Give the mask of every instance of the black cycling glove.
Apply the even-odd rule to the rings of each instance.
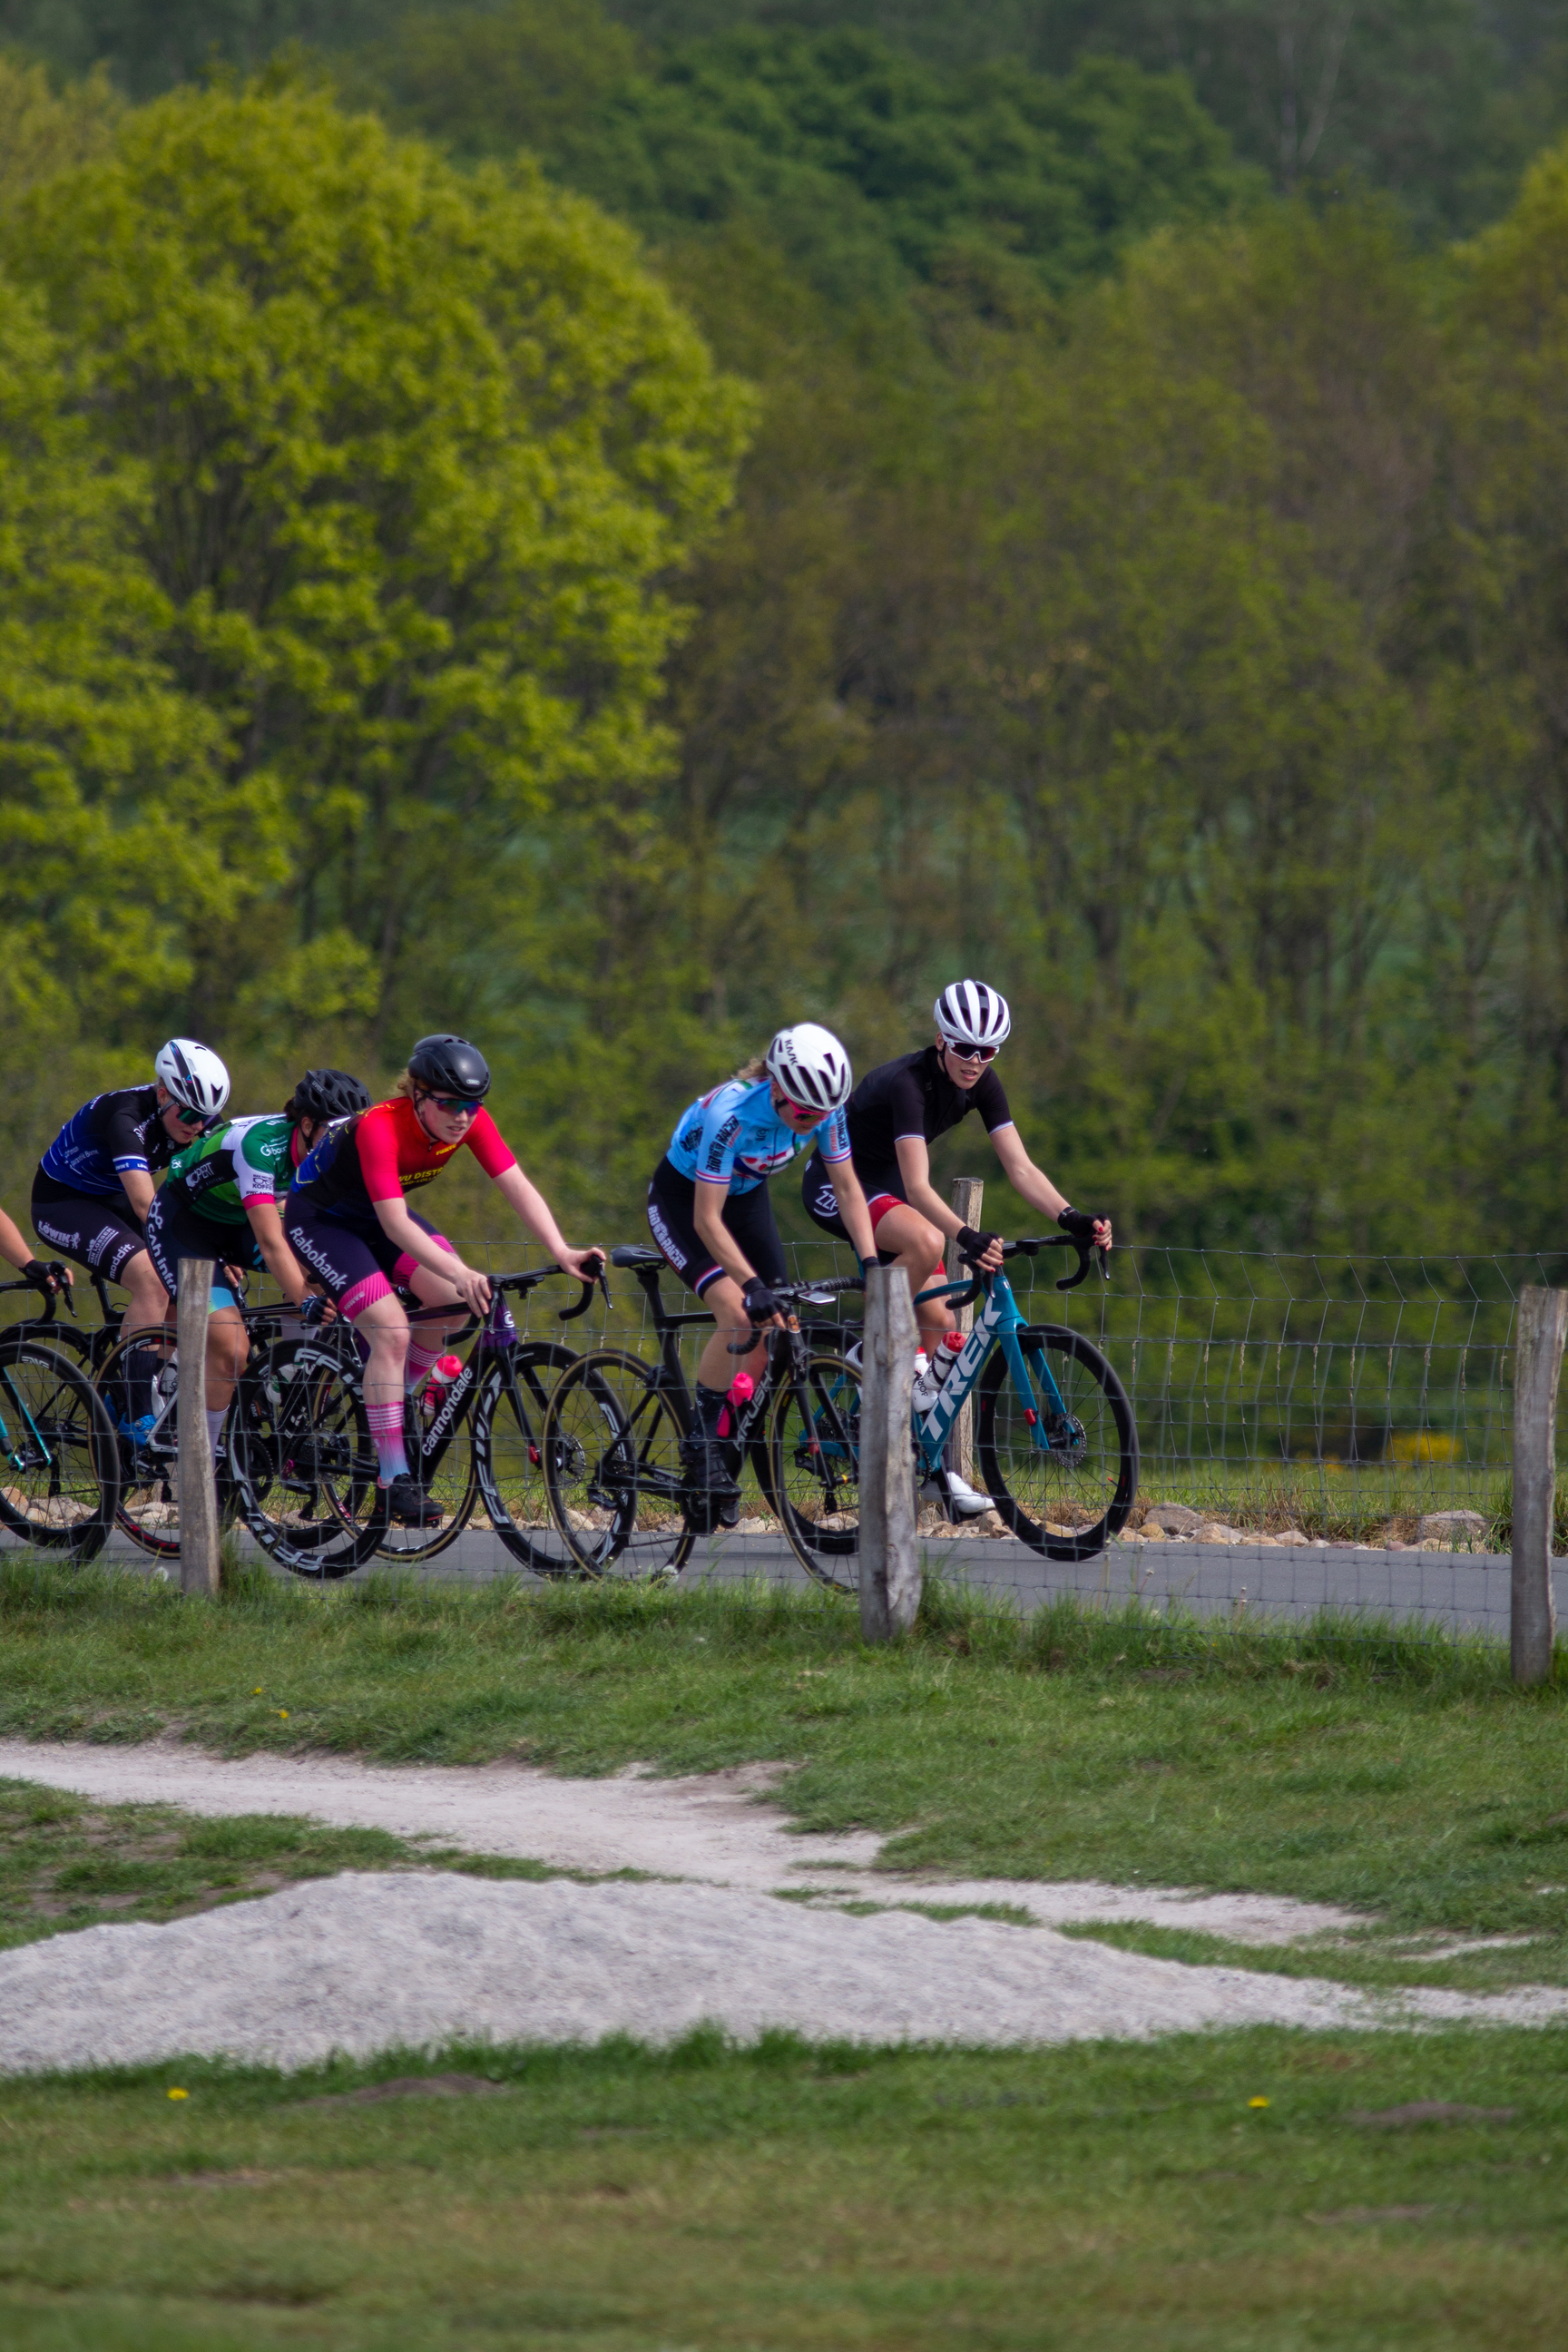
[[[47,1264],[33,1257],[20,1269],[25,1280],[39,1290],[46,1297],[52,1298],[63,1286],[63,1269],[55,1264]]]
[[[763,1277],[753,1274],[743,1286],[742,1298],[747,1313],[753,1325],[765,1322],[771,1318],[784,1311],[783,1304],[776,1297]]]
[[[304,1328],[312,1329],[322,1321],[328,1302],[320,1293],[307,1293],[301,1301],[299,1310],[300,1320]]]
[[[1060,1213],[1057,1220],[1058,1226],[1075,1241],[1086,1246],[1095,1246],[1095,1226],[1109,1221],[1103,1213],[1086,1213],[1068,1206]]]
[[[960,1228],[956,1239],[959,1255],[973,1265],[982,1257],[992,1244],[1002,1239],[1000,1234],[979,1231],[964,1225]]]
[[[879,1267],[879,1257],[858,1259],[858,1269],[862,1280],[870,1272]]]

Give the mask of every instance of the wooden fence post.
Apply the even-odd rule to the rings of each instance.
[[[180,1260],[177,1307],[178,1382],[177,1389],[177,1487],[179,1514],[181,1587],[184,1592],[216,1595],[220,1586],[219,1526],[213,1458],[205,1423],[205,1369],[207,1328],[215,1271],[214,1261],[187,1258]]]
[[[952,1425],[944,1451],[945,1467],[970,1484],[973,1484],[973,1403],[967,1400]],[[983,1212],[984,1182],[977,1178],[957,1178],[952,1182],[951,1205],[965,1224],[978,1231]],[[973,1327],[973,1310],[972,1304],[953,1310],[952,1327],[967,1335]],[[947,1267],[951,1277],[956,1279],[967,1269],[956,1262]]]
[[[900,1266],[869,1270],[866,1279],[860,1424],[858,1568],[861,1630],[867,1643],[882,1643],[910,1629],[918,1610],[922,1584],[916,1542],[916,1500],[911,1444],[911,1394],[917,1331],[908,1276]]]
[[[1568,1291],[1531,1286],[1521,1291],[1516,1315],[1514,1382],[1510,1651],[1513,1680],[1521,1685],[1538,1685],[1551,1678],[1554,1632],[1552,1566],[1557,1394],[1568,1326]]]

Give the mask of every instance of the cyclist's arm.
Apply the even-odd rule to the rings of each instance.
[[[152,1174],[145,1169],[125,1169],[118,1171],[124,1191],[137,1222],[143,1225],[155,1195],[155,1184]]]
[[[955,1240],[963,1227],[963,1220],[937,1192],[930,1179],[929,1147],[922,1136],[899,1137],[895,1147],[909,1203],[936,1225],[950,1241]],[[1000,1241],[994,1241],[978,1263],[988,1272],[996,1272],[1003,1264]]]
[[[19,1271],[24,1271],[35,1261],[36,1254],[26,1242],[20,1230],[5,1212],[0,1208],[0,1255]],[[71,1278],[68,1270],[65,1277],[68,1282]]]
[[[1006,1176],[1025,1203],[1055,1220],[1068,1204],[1067,1199],[1029,1158],[1015,1125],[995,1129],[991,1139]],[[1113,1244],[1110,1220],[1103,1219],[1095,1226],[1096,1245],[1109,1249]]]
[[[275,1201],[257,1200],[245,1203],[245,1212],[266,1266],[279,1285],[290,1306],[299,1307],[305,1295],[309,1278],[299,1263],[283,1233],[281,1218]]]
[[[593,1248],[579,1251],[567,1244],[544,1197],[515,1161],[497,1173],[492,1179],[510,1207],[557,1263],[585,1278],[602,1270],[604,1251]]]

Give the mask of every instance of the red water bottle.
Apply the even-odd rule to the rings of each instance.
[[[423,1401],[427,1410],[435,1412],[445,1400],[447,1390],[462,1370],[462,1360],[452,1352],[438,1358],[431,1369]]]

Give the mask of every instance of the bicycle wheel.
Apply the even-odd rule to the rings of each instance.
[[[788,1540],[807,1572],[820,1583],[842,1593],[858,1593],[858,1471],[860,1376],[841,1356],[812,1355],[802,1384],[791,1380],[777,1393],[771,1416],[769,1454],[774,1505]]]
[[[996,1348],[981,1378],[976,1433],[977,1459],[984,1484],[998,1514],[1018,1538],[1054,1559],[1079,1559],[1096,1556],[1126,1522],[1137,1492],[1138,1444],[1131,1405],[1114,1369],[1091,1341],[1064,1328],[1045,1326],[1021,1330],[1017,1339],[1040,1387],[1033,1400],[1020,1395],[1009,1377],[1005,1353]],[[1047,1367],[1068,1412],[1065,1423],[1052,1408],[1040,1368]]]
[[[120,1480],[115,1522],[121,1531],[154,1558],[174,1558],[180,1550],[177,1465],[177,1358],[174,1332],[161,1326],[126,1333],[103,1355],[93,1383],[117,1433]],[[131,1425],[149,1406],[154,1421],[149,1435],[139,1441]]]
[[[473,1437],[482,1512],[510,1553],[528,1570],[543,1578],[578,1574],[579,1561],[552,1517],[544,1468],[544,1424],[551,1394],[558,1377],[577,1360],[568,1347],[541,1342],[521,1345],[492,1363],[475,1406]]]
[[[102,1549],[119,1499],[120,1460],[113,1424],[89,1381],[69,1359],[37,1342],[9,1336],[0,1343],[0,1524],[23,1541],[86,1561]]]
[[[685,1514],[680,1419],[653,1370],[634,1357],[605,1349],[580,1357],[564,1371],[551,1398],[544,1423],[545,1483],[552,1517],[573,1556],[575,1573],[595,1578],[615,1575],[640,1580],[674,1575],[689,1556],[695,1538]]]
[[[331,1581],[351,1574],[373,1555],[384,1531],[384,1505],[376,1485],[377,1459],[360,1394],[360,1364],[351,1336],[330,1335],[277,1341],[243,1373],[227,1430],[237,1506],[252,1536],[279,1565],[302,1578]]]

